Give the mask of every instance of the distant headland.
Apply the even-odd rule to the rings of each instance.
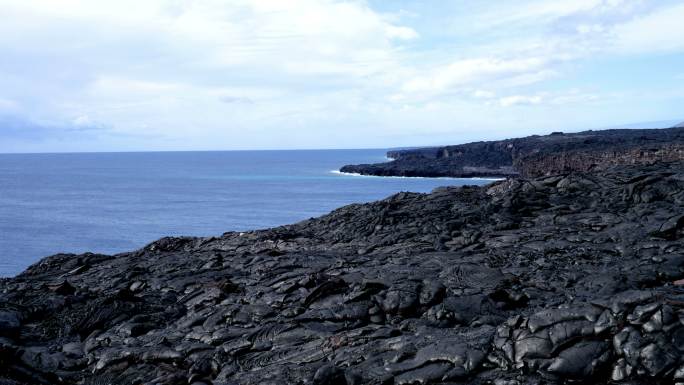
[[[389,162],[373,164],[347,165],[341,168],[341,172],[381,176],[465,177],[509,177],[513,176],[536,177],[574,171],[588,171],[601,170],[617,164],[650,164],[660,161],[684,160],[684,123],[671,128],[657,129],[617,129],[571,133],[556,132],[543,136],[535,135],[522,138],[477,142],[457,145],[389,151],[386,155],[393,160]]]

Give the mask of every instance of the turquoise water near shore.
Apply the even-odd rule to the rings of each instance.
[[[88,251],[111,254],[136,249],[160,237],[181,235],[212,236],[225,232],[265,228],[291,223],[321,215],[346,204],[377,200],[401,191],[426,192],[443,185],[486,184],[488,180],[466,179],[447,179],[360,177],[332,172],[345,164],[380,162],[385,161],[385,150],[305,150],[297,151],[159,152],[135,153],[23,154],[0,154],[0,276],[13,276],[44,256],[63,252],[80,253]]]

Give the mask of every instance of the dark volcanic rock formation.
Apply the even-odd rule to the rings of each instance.
[[[684,383],[684,204],[684,163],[620,166],[592,173],[577,173],[527,180],[507,180],[483,187],[441,188],[430,194],[401,193],[379,202],[344,207],[320,218],[269,230],[226,234],[217,238],[164,238],[134,252],[117,255],[56,255],[40,261],[18,277],[0,281],[0,384],[431,384],[539,384],[586,383],[665,384]]]
[[[489,177],[522,175],[524,177],[535,177],[577,171],[585,171],[600,170],[618,164],[651,164],[655,162],[684,160],[684,126],[665,129],[629,129],[579,132],[570,134],[556,133],[545,136],[536,136],[487,142],[478,142],[452,146],[394,151],[389,151],[387,156],[395,160],[385,163],[344,166],[340,171],[368,175],[393,176],[461,177]]]

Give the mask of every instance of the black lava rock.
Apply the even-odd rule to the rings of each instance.
[[[681,218],[684,213],[684,162],[656,163],[649,165],[615,166],[592,172],[500,181],[484,187],[440,188],[429,194],[402,193],[377,202],[347,206],[322,217],[287,226],[208,238],[165,238],[134,252],[117,255],[57,255],[43,259],[15,278],[0,280],[0,384],[225,384],[560,384],[575,383],[684,384],[684,235]]]
[[[684,127],[677,126],[665,129],[619,129],[581,132],[564,134],[557,132],[544,136],[534,135],[529,137],[483,142],[476,142],[449,146],[390,151],[386,154],[393,161],[374,164],[346,165],[340,171],[348,173],[382,176],[433,177],[509,177],[513,176],[536,177],[561,173],[595,171],[621,164],[649,164],[684,160]]]

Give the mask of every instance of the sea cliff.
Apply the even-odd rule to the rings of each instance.
[[[545,136],[536,135],[527,137],[486,142],[477,142],[451,146],[422,148],[407,150],[389,151],[387,155],[394,161],[375,164],[347,165],[341,168],[342,172],[382,176],[464,177],[509,177],[513,176],[532,177],[575,171],[587,171],[598,170],[618,164],[651,164],[655,162],[666,161],[684,160],[684,126],[665,129],[623,129],[569,133],[556,132]]]
[[[599,170],[503,180],[484,187],[439,188],[429,194],[401,193],[377,202],[347,206],[319,218],[277,228],[205,238],[163,238],[137,251],[115,255],[56,255],[44,259],[15,278],[0,280],[0,384],[206,384],[543,384],[589,383],[670,384],[684,382],[684,162],[655,162],[651,164],[607,165]]]

